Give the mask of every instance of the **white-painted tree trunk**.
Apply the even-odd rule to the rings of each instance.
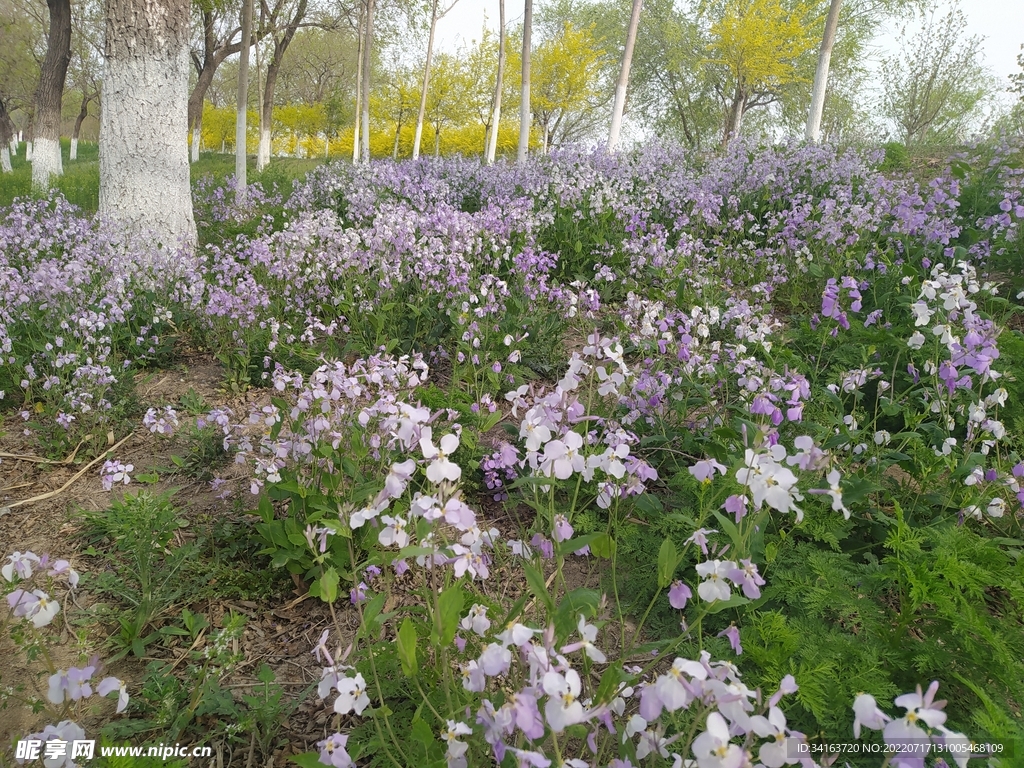
[[[823,35],[812,91],[811,102],[805,133],[805,139],[809,142],[817,143],[820,136],[820,130],[823,114],[831,55],[838,26],[840,11],[844,0],[831,0],[830,6]]]
[[[490,130],[485,155],[485,164],[492,164],[495,160],[498,135],[500,124],[504,71],[506,59],[505,0],[499,0],[499,51],[495,90],[493,98],[493,105]]]
[[[159,5],[143,0],[107,0],[103,101],[100,117],[99,163],[100,167],[99,214],[133,234],[150,235],[166,248],[195,248],[196,228],[193,216],[187,141],[187,101],[191,65],[189,55],[189,5],[187,0],[171,0]]]
[[[524,24],[522,58],[522,78],[520,112],[520,125],[517,158],[517,163],[524,163],[528,155],[529,137],[532,120],[530,98],[531,100],[530,69],[532,22],[532,0],[525,0]]]
[[[619,75],[616,83],[608,144],[609,151],[617,150],[620,140],[621,127],[630,75],[631,63],[642,6],[642,0],[633,0],[630,20]]]
[[[433,0],[431,11],[431,22],[429,31],[427,48],[422,81],[421,94],[413,141],[412,158],[414,161],[419,157],[426,110],[430,71],[436,27],[438,0]]]
[[[242,46],[240,52],[237,97],[235,157],[236,161],[235,179],[236,183],[235,193],[236,205],[243,206],[247,199],[247,120],[249,59],[252,21],[253,15],[253,0],[243,0],[241,35]]]
[[[191,162],[193,163],[198,162],[200,154],[201,144],[201,122],[197,121],[193,127],[192,135],[191,156]]]
[[[365,39],[363,49],[362,76],[361,133],[361,160],[365,163],[371,161],[370,149],[369,108],[371,84],[374,25],[375,0],[367,0]]]
[[[69,161],[73,161],[77,160],[78,138],[72,138],[71,140],[69,156]]]
[[[262,170],[268,166],[271,160],[272,148],[272,134],[269,126],[261,124],[257,158],[257,169]]]
[[[37,138],[32,149],[32,185],[34,189],[47,189],[51,184],[51,178],[63,175],[61,151],[59,142],[51,139]]]
[[[6,145],[0,149],[0,172],[7,173],[12,172],[11,159],[11,152],[8,146]]]
[[[25,158],[26,162],[31,162],[33,157],[33,142],[30,140],[25,142]]]
[[[16,157],[19,145],[19,141],[17,137],[13,137],[10,143],[10,153],[11,157]]]

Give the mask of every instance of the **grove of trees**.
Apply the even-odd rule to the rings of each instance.
[[[258,0],[166,0],[150,5],[131,0],[4,0],[0,7],[0,169],[9,171],[11,154],[23,150],[33,163],[33,185],[44,190],[62,170],[59,137],[71,137],[74,158],[80,132],[99,116],[103,210],[123,216],[149,195],[137,220],[153,225],[173,209],[166,198],[187,197],[187,142],[194,163],[201,149],[255,154],[261,170],[278,154],[397,158],[429,153],[519,157],[576,142],[603,142],[614,150],[621,138],[663,137],[705,150],[749,133],[772,137],[800,134],[810,141],[852,141],[886,134],[907,144],[962,141],[977,125],[980,109],[1000,85],[984,67],[980,40],[964,35],[965,17],[957,7],[938,17],[925,0],[553,0],[510,7],[497,0],[498,33],[487,30],[457,50],[436,50],[436,22],[459,7],[434,0]],[[899,52],[881,62],[875,94],[865,65],[870,42],[884,22],[904,23]],[[170,215],[165,235],[191,236],[190,215]],[[124,189],[125,178],[141,173],[153,195]],[[1020,108],[1012,107],[999,120],[1004,129],[1020,126]]]

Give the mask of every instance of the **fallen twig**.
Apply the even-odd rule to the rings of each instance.
[[[8,511],[17,507],[33,503],[57,496],[65,491],[90,469],[96,464],[118,448],[134,435],[134,431],[90,462],[69,479],[65,484],[58,489],[7,505],[6,509]]]

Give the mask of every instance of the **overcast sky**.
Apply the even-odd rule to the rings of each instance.
[[[962,0],[961,7],[969,21],[970,33],[984,37],[985,62],[995,76],[1004,79],[1017,69],[1016,58],[1024,39],[1024,0]],[[497,29],[498,0],[459,0],[458,4],[439,22],[438,31],[441,49],[451,51],[479,39],[486,20],[488,28]],[[522,19],[523,5],[515,0],[507,0],[506,5],[507,19],[510,23]],[[895,37],[891,34],[880,36],[876,42],[883,55],[893,47]]]

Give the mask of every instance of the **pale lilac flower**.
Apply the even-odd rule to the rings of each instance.
[[[106,696],[116,691],[118,692],[118,700],[116,713],[121,713],[126,708],[129,701],[129,696],[126,690],[125,684],[119,679],[112,677],[107,677],[98,684],[97,689],[97,693],[101,696]]]
[[[883,734],[886,741],[927,739],[927,734],[917,723],[922,722],[932,729],[944,724],[947,715],[941,711],[945,701],[933,702],[938,686],[938,681],[933,681],[926,692],[922,693],[920,685],[917,686],[916,692],[902,695],[896,698],[894,703],[906,710],[906,716],[891,721],[884,727]]]
[[[732,624],[726,629],[716,635],[719,637],[725,636],[728,640],[732,648],[736,655],[741,655],[743,651],[740,642],[740,635],[739,628],[734,624]]]
[[[401,548],[408,546],[410,539],[408,532],[406,530],[407,521],[400,516],[392,517],[385,515],[380,518],[386,526],[379,531],[378,536],[378,540],[381,545],[385,547],[389,547],[395,545]]]
[[[80,578],[78,572],[71,568],[69,561],[62,559],[55,561],[47,574],[51,576],[55,576],[67,574],[69,584],[73,589],[77,587]]]
[[[769,711],[768,717],[756,716],[751,718],[754,732],[759,736],[770,740],[761,745],[758,756],[766,768],[781,768],[782,765],[795,763],[797,759],[788,757],[786,747],[787,724],[785,716],[777,706],[771,705]]]
[[[764,579],[758,573],[757,565],[752,563],[750,559],[744,559],[740,561],[741,567],[738,567],[729,574],[729,577],[737,587],[741,588],[744,594],[747,598],[752,600],[760,598],[760,592],[759,587],[766,583]]]
[[[85,740],[85,730],[71,720],[65,720],[55,725],[47,725],[41,733],[32,734],[27,737],[28,740],[36,740],[44,742],[61,742],[69,747],[72,742]],[[59,755],[49,758],[44,757],[43,762],[45,768],[76,768],[76,764],[70,756],[71,752],[68,747]]]
[[[710,483],[713,479],[716,470],[723,475],[727,473],[727,469],[713,458],[699,461],[687,470],[699,481]]]
[[[585,617],[581,613],[578,623],[578,630],[582,640],[578,642],[567,645],[562,648],[562,653],[572,653],[582,648],[587,656],[594,661],[598,663],[606,663],[607,659],[604,653],[596,646],[594,642],[597,638],[598,631],[597,627],[586,623]]]
[[[881,730],[891,718],[878,708],[876,701],[870,694],[861,693],[856,696],[853,706],[855,716],[853,731],[855,738],[860,738],[861,726],[876,730]]]
[[[561,542],[572,538],[574,530],[565,516],[557,513],[554,517],[553,538],[555,542]]]
[[[731,588],[726,580],[737,567],[736,563],[732,561],[723,561],[715,559],[701,563],[696,566],[697,573],[704,579],[698,587],[698,595],[707,602],[712,602],[718,600],[728,600],[731,595]]]
[[[41,628],[50,624],[55,616],[59,613],[60,607],[58,602],[50,598],[48,594],[40,590],[34,590],[30,592],[21,589],[17,589],[7,595],[7,601],[12,610],[15,617],[22,617],[30,620],[35,628]]]
[[[668,594],[670,605],[677,610],[683,610],[688,600],[692,598],[692,593],[689,587],[680,580],[675,580],[669,589]]]
[[[768,703],[770,707],[776,706],[784,695],[795,693],[798,689],[794,676],[788,673],[780,682],[778,690],[773,694]]]
[[[9,562],[4,565],[0,570],[0,574],[9,582],[13,581],[16,574],[22,581],[31,577],[33,572],[32,567],[39,564],[40,558],[31,552],[22,553],[15,550],[8,558]]]
[[[491,627],[491,623],[487,616],[488,607],[474,604],[467,615],[461,621],[460,626],[467,631],[471,630],[476,634],[483,637]]]
[[[486,675],[478,663],[471,659],[468,663],[460,666],[462,677],[463,685],[466,690],[473,692],[482,692],[486,686]]]
[[[472,730],[468,725],[452,720],[447,720],[447,727],[441,734],[442,739],[446,742],[447,748],[446,757],[448,768],[466,768],[467,762],[465,757],[468,747],[467,743],[458,740],[459,736],[471,735]]]
[[[500,645],[497,643],[490,643],[483,651],[478,659],[478,663],[481,670],[489,677],[500,675],[507,673],[511,665],[512,655],[507,645]]]
[[[708,529],[700,528],[695,531],[686,541],[685,543],[693,543],[699,547],[704,555],[706,556],[708,551],[707,548],[707,534],[719,532],[715,529]]]
[[[103,490],[110,491],[115,484],[122,483],[126,485],[131,482],[130,474],[134,469],[133,464],[125,464],[119,461],[113,460],[106,460],[101,469],[101,479]]]
[[[547,721],[553,732],[560,733],[567,727],[583,721],[585,716],[582,704],[578,699],[581,691],[581,683],[579,675],[575,670],[569,669],[564,675],[552,670],[547,671],[543,678],[543,689],[549,697],[545,707],[545,714]]]
[[[323,741],[317,744],[321,749],[319,760],[322,764],[333,766],[333,768],[355,768],[355,764],[347,753],[346,748],[347,741],[349,737],[345,734],[335,733]]]
[[[692,745],[692,751],[697,760],[698,768],[740,768],[744,761],[744,754],[742,749],[737,745],[730,743],[729,727],[722,715],[717,712],[713,712],[708,715],[706,723],[707,730],[697,736]]]

